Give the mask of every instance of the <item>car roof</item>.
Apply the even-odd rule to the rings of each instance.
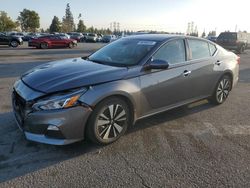
[[[211,42],[206,39],[198,37],[183,35],[167,34],[141,34],[139,35],[134,35],[126,37],[124,38],[129,39],[130,39],[134,40],[132,39],[143,40],[149,40],[158,42],[162,42],[167,41],[173,39],[185,39],[185,38],[189,39],[193,39],[202,40],[207,42]]]
[[[159,41],[164,41],[175,38],[183,38],[187,37],[184,35],[180,35],[164,34],[140,34],[138,35],[134,35],[126,37],[127,38],[132,39],[147,40],[152,40],[157,41],[161,42]]]

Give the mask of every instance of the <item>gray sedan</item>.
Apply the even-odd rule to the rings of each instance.
[[[15,83],[12,96],[14,113],[19,127],[24,133],[27,139],[43,143],[59,145],[69,144],[87,138],[98,144],[108,144],[117,140],[126,132],[127,128],[139,119],[206,98],[215,104],[222,104],[227,98],[231,90],[238,80],[239,66],[240,60],[238,56],[207,40],[193,37],[183,36],[148,34],[122,38],[102,48],[88,57],[69,59],[46,63],[27,72]]]

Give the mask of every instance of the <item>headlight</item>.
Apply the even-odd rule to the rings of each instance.
[[[88,90],[85,88],[80,90],[71,92],[63,93],[51,96],[40,100],[32,106],[33,109],[37,111],[42,110],[48,110],[63,109],[72,107],[78,105],[78,100],[82,94],[83,94]]]

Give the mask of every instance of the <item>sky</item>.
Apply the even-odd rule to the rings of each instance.
[[[216,30],[217,34],[222,31],[228,30],[235,31],[235,29],[243,31],[246,30],[250,33],[250,13],[250,3],[246,0],[194,0],[0,0],[0,11],[6,11],[11,18],[15,20],[24,8],[34,10],[40,14],[40,22],[41,28],[47,29],[51,23],[52,19],[56,14],[61,20],[65,13],[66,4],[70,3],[71,10],[75,19],[75,23],[79,22],[77,18],[80,12],[85,24],[88,27],[93,26],[99,28],[109,28],[111,22],[119,22],[121,30],[126,29],[135,31],[142,30],[152,30],[174,32],[179,32],[186,33],[188,22],[193,22],[197,27],[200,34],[204,31],[207,33],[212,30]]]

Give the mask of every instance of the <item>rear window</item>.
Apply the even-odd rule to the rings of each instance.
[[[227,32],[229,33],[221,33],[218,38],[219,40],[222,39],[226,39],[237,40],[237,33],[233,33]]]
[[[210,51],[208,43],[205,41],[192,39],[188,39],[188,43],[192,54],[192,59],[199,59],[206,58],[210,57]]]

